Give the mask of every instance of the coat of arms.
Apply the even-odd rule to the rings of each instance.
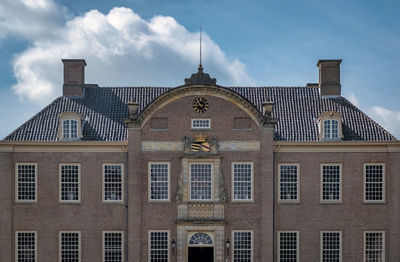
[[[217,153],[218,151],[218,139],[214,136],[210,142],[209,142],[206,134],[198,134],[194,136],[193,140],[192,140],[187,136],[185,136],[184,148],[184,152],[187,153],[199,153],[204,152]]]

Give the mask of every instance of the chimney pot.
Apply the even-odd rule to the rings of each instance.
[[[340,70],[340,65],[342,61],[340,58],[336,60],[320,60],[317,62],[317,66],[319,69],[319,82],[320,94],[323,96],[341,96]]]

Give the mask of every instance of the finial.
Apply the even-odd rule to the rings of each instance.
[[[200,22],[200,60],[199,69],[202,68],[202,26]]]

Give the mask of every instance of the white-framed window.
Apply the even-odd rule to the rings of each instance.
[[[297,231],[278,231],[278,261],[281,262],[295,262],[299,261],[299,232]]]
[[[60,192],[59,199],[60,202],[72,203],[75,202],[80,202],[80,164],[60,164],[59,167],[60,170],[59,191]]]
[[[321,231],[320,235],[321,241],[321,262],[341,262],[342,260],[342,235],[341,231]]]
[[[191,119],[191,128],[194,129],[210,129],[211,127],[211,119],[201,118],[197,118],[195,119]]]
[[[81,233],[78,231],[63,231],[59,232],[59,261],[62,262],[79,262],[81,259]]]
[[[212,200],[213,196],[212,192],[213,190],[212,175],[212,163],[191,163],[190,166],[190,200]]]
[[[364,164],[364,202],[371,203],[378,202],[385,202],[385,164],[372,163],[370,164]]]
[[[324,131],[324,138],[327,139],[338,139],[339,137],[339,121],[334,119],[328,119],[323,121]]]
[[[103,202],[123,202],[124,194],[124,178],[123,173],[124,171],[123,164],[103,164]]]
[[[37,243],[36,245],[37,239],[37,232],[35,231],[16,231],[15,234],[16,247],[15,250],[15,261],[18,262],[36,262],[37,260],[37,249],[36,251]]]
[[[300,201],[300,176],[299,172],[300,166],[299,164],[279,164],[279,186],[278,190],[279,198],[279,202],[296,203]]]
[[[342,193],[341,191],[342,187],[341,183],[342,177],[342,164],[321,164],[321,202],[326,203],[337,202],[341,202],[342,198]]]
[[[253,163],[245,163],[233,162],[232,165],[232,187],[233,193],[232,195],[233,201],[253,201]]]
[[[149,261],[152,262],[168,262],[169,260],[169,231],[149,231]]]
[[[253,233],[254,232],[250,231],[236,230],[238,231],[232,231],[232,237],[233,241],[232,245],[232,257],[234,262],[249,262],[253,261]]]
[[[62,135],[63,139],[77,139],[78,137],[78,121],[74,119],[63,119],[62,122]]]
[[[383,231],[365,231],[364,234],[364,262],[384,262],[385,260],[385,232]]]
[[[103,262],[123,262],[124,260],[124,232],[122,231],[103,231]]]
[[[37,163],[17,163],[15,168],[16,174],[15,173],[16,179],[16,184],[15,182],[16,190],[16,194],[15,198],[16,202],[37,202]]]
[[[149,163],[148,167],[149,171],[149,201],[169,201],[170,167],[170,163],[165,163],[159,162],[161,163]]]

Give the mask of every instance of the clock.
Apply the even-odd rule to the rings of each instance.
[[[208,106],[208,102],[205,98],[201,97],[197,97],[193,102],[193,110],[197,112],[198,113],[203,113],[207,111],[209,104]]]

